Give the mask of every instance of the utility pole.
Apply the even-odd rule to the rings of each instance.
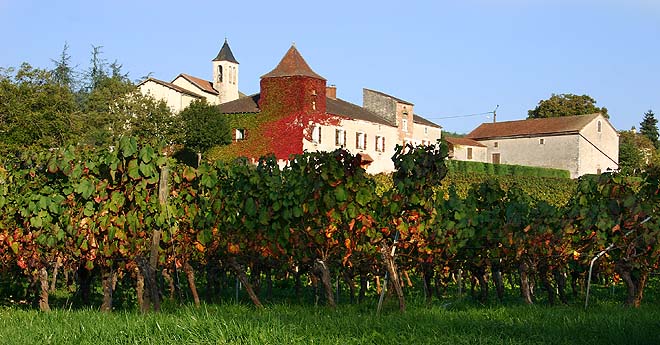
[[[499,103],[497,106],[496,104],[496,108],[493,110],[492,114],[493,112],[493,123],[496,123],[496,112],[499,107]]]

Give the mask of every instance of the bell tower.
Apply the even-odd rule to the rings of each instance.
[[[220,104],[235,100],[239,98],[238,87],[238,81],[239,63],[235,58],[229,46],[226,37],[224,43],[217,56],[212,60],[213,66],[213,86],[216,91],[218,91],[218,103]]]

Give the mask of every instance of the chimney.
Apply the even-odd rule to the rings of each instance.
[[[336,85],[332,84],[331,85],[326,87],[326,97],[331,99],[336,100],[337,96],[336,95],[337,90]]]

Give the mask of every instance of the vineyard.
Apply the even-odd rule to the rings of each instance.
[[[72,279],[77,293],[87,304],[99,287],[103,294],[101,310],[111,311],[119,280],[133,285],[140,310],[159,310],[161,296],[175,296],[180,276],[184,278],[196,304],[201,303],[197,285],[202,282],[207,295],[220,295],[221,279],[230,274],[239,281],[256,307],[263,307],[258,290],[291,283],[295,295],[307,284],[315,284],[329,307],[336,304],[332,278],[341,277],[352,299],[364,300],[368,284],[375,282],[396,297],[400,310],[405,310],[404,281],[408,286],[412,275],[418,278],[430,303],[449,282],[459,280],[475,289],[475,298],[484,301],[492,297],[491,286],[497,299],[505,298],[505,281],[520,289],[524,302],[533,304],[538,294],[545,294],[549,303],[567,303],[568,297],[584,288],[591,260],[600,254],[593,271],[602,279],[626,284],[626,305],[640,307],[647,279],[658,267],[660,229],[658,215],[660,175],[655,170],[636,178],[613,174],[590,176],[562,185],[568,196],[552,201],[553,191],[510,181],[504,184],[489,178],[474,179],[468,189],[442,183],[447,174],[445,146],[399,147],[393,158],[396,170],[388,187],[366,174],[359,158],[343,150],[305,153],[294,157],[282,168],[274,157],[264,157],[257,162],[205,163],[197,168],[176,164],[165,148],[139,144],[134,138],[124,137],[110,150],[92,150],[76,147],[34,153],[24,152],[5,162],[0,172],[0,274],[4,285],[25,283],[25,293],[42,310],[50,310],[49,294]],[[5,287],[0,287],[0,300],[9,301]],[[455,181],[471,178],[452,176]]]

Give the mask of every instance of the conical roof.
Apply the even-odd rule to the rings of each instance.
[[[221,49],[217,55],[212,61],[227,61],[232,62],[238,64],[238,62],[235,58],[228,44],[227,39],[225,39],[224,43]]]
[[[260,77],[262,78],[293,76],[305,76],[325,80],[324,78],[313,71],[306,62],[293,44],[290,49],[286,53],[277,66],[272,71]]]

